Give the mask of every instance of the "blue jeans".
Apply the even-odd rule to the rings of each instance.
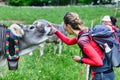
[[[102,73],[104,72],[100,73],[96,73],[94,78],[91,80],[114,80],[114,71],[112,71],[108,73]]]

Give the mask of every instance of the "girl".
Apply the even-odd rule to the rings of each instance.
[[[61,32],[54,28],[54,26],[50,24],[48,24],[56,35],[66,44],[68,45],[79,44],[77,45],[81,48],[83,56],[82,58],[78,56],[74,56],[74,61],[90,65],[93,72],[94,70],[95,74],[93,78],[91,79],[96,80],[114,80],[114,74],[112,69],[108,67],[107,62],[106,64],[107,60],[105,60],[103,54],[103,52],[99,46],[92,40],[91,39],[89,36],[82,36],[83,34],[88,32],[89,30],[90,29],[84,26],[82,21],[79,16],[79,15],[73,12],[67,12],[64,17],[64,27],[69,34],[71,34],[76,35],[72,38],[69,38],[63,35]],[[103,62],[103,58],[104,60]]]

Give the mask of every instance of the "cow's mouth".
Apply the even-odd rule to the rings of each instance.
[[[51,36],[53,33],[52,34],[52,29],[48,26],[45,27],[46,34],[47,36]]]
[[[51,28],[50,31],[47,35],[49,36],[53,35],[53,30]]]

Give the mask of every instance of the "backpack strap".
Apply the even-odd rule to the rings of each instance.
[[[89,39],[92,40],[93,40],[92,36],[90,35],[88,35]]]

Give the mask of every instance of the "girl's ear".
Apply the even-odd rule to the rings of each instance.
[[[18,37],[22,37],[24,34],[24,32],[20,25],[16,24],[12,24],[9,28],[14,35]]]

